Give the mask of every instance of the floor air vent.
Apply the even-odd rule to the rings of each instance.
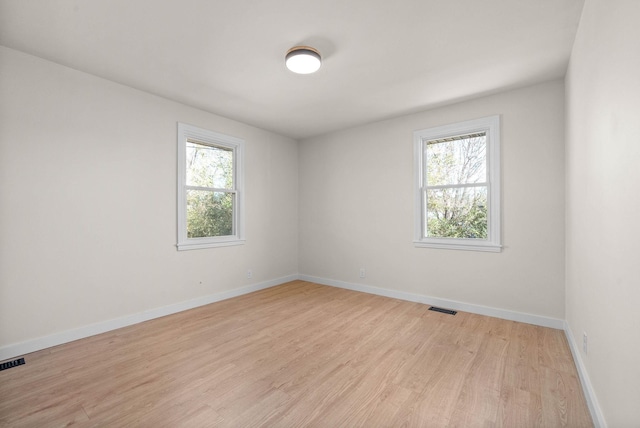
[[[429,308],[429,310],[447,314],[452,315],[456,315],[457,313],[457,311],[450,310],[432,306],[432,307]]]
[[[15,360],[2,363],[0,363],[0,371],[12,368],[20,365],[24,365],[26,363],[25,362],[24,358],[20,358]]]

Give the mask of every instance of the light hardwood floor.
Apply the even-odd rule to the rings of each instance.
[[[429,306],[299,281],[294,282],[26,355],[26,364],[0,372],[0,426],[21,427],[93,426],[100,427],[302,427],[446,427],[469,426],[524,427],[592,427],[592,423],[563,331],[466,313],[453,316],[427,310]]]

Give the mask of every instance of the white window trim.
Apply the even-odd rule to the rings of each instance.
[[[188,250],[245,244],[244,233],[244,140],[182,123],[178,123],[178,170],[177,209],[178,227],[177,250]],[[234,153],[234,187],[236,194],[233,223],[234,227],[234,235],[214,237],[192,238],[187,238],[186,195],[186,143],[189,138],[197,141],[231,149]]]
[[[418,247],[495,252],[501,252],[501,203],[500,142],[500,117],[497,115],[488,117],[421,130],[414,131],[414,245]],[[423,198],[423,186],[425,181],[424,160],[423,154],[426,142],[445,137],[474,133],[475,132],[486,132],[487,136],[488,206],[488,236],[486,240],[458,238],[433,238],[425,237],[424,224],[425,206]]]

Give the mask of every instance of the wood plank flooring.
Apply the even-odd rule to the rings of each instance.
[[[0,372],[0,427],[17,427],[262,427],[592,427],[591,420],[563,331],[465,313],[453,316],[430,311],[425,305],[298,281],[294,282],[26,355],[26,364]]]

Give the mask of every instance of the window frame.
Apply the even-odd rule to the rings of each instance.
[[[177,250],[187,250],[237,245],[241,245],[245,243],[244,229],[244,140],[191,125],[178,122],[178,143],[177,206]],[[233,235],[195,238],[187,238],[187,200],[186,167],[186,153],[188,141],[220,148],[232,150],[233,154],[233,189],[226,189],[233,191],[235,195],[233,214]]]
[[[495,115],[477,119],[414,131],[414,242],[416,247],[495,252],[500,252],[502,248],[501,237],[501,198],[500,115]],[[427,209],[425,192],[427,188],[426,181],[426,170],[425,151],[428,141],[470,134],[478,132],[486,132],[487,143],[486,150],[487,188],[487,228],[487,239],[459,238],[438,238],[426,236],[426,221]]]

